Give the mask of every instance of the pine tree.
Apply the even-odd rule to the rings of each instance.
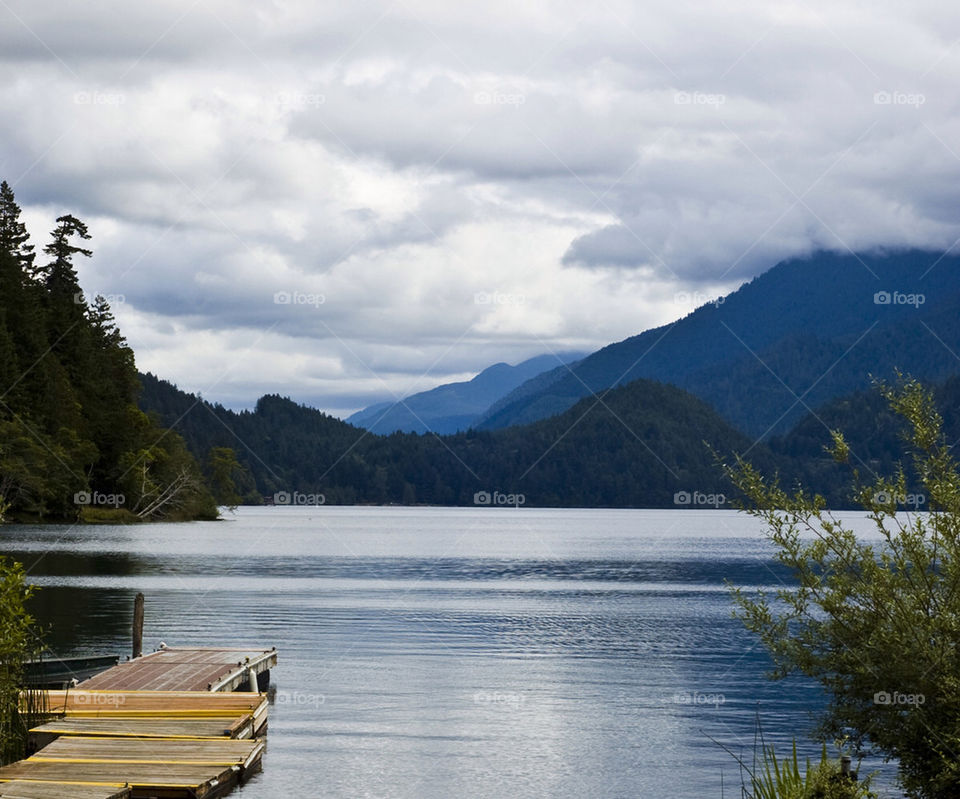
[[[73,386],[81,386],[93,377],[88,369],[91,351],[90,330],[86,314],[88,310],[73,262],[75,255],[92,256],[92,251],[72,243],[74,236],[88,241],[91,237],[84,223],[70,214],[57,218],[57,227],[51,232],[52,240],[43,251],[53,259],[41,269],[45,291],[48,338],[51,348],[67,372]]]
[[[117,327],[109,303],[102,295],[97,295],[87,314],[92,346],[89,356],[90,372],[94,379],[84,382],[83,409],[90,435],[97,444],[100,457],[90,478],[103,490],[115,491],[122,472],[120,464],[125,452],[138,446],[138,435],[135,422],[137,397],[140,389],[133,353]]]
[[[6,181],[1,181],[0,186],[0,248],[13,256],[27,275],[31,274],[35,257],[34,246],[29,244],[29,236],[25,224],[20,221],[21,210],[15,200],[14,192]]]
[[[0,309],[0,419],[9,418],[12,414],[13,410],[10,405],[9,396],[14,390],[20,377],[20,372],[15,348],[12,337],[9,332],[5,320],[5,309]]]
[[[30,415],[37,398],[43,396],[47,386],[44,375],[49,364],[44,362],[44,356],[47,350],[46,324],[41,304],[43,288],[30,282],[14,255],[0,247],[0,313],[5,325],[13,351],[13,357],[5,357],[6,367],[3,380],[0,384],[0,408]]]
[[[51,233],[52,241],[44,248],[44,252],[52,257],[53,261],[43,267],[42,273],[48,292],[53,295],[69,295],[71,299],[82,297],[76,271],[73,265],[73,258],[77,253],[89,258],[93,255],[91,250],[72,244],[71,240],[75,236],[83,240],[89,240],[91,236],[85,223],[70,214],[57,218],[57,226]]]

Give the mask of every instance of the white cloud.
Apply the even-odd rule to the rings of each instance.
[[[84,6],[15,0],[0,9],[0,174],[14,184],[36,239],[42,243],[56,216],[70,210],[90,223],[96,256],[79,267],[87,287],[125,297],[117,313],[142,365],[195,390],[234,357],[244,364],[207,387],[208,397],[241,406],[272,390],[337,411],[463,376],[499,360],[515,361],[549,349],[594,348],[686,313],[693,298],[711,298],[786,257],[818,248],[950,247],[959,235],[960,151],[955,89],[960,73],[960,11],[931,3],[880,3],[866,15],[858,3],[708,3],[696,11],[677,3],[387,3],[329,6],[287,0],[253,6],[168,0],[144,5],[110,2]],[[324,297],[323,303],[274,304],[277,291]]]

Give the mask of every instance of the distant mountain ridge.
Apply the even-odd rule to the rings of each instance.
[[[870,374],[890,375],[897,367],[923,380],[940,381],[960,372],[960,286],[960,257],[920,249],[876,254],[850,255],[822,252],[808,258],[785,260],[720,301],[703,306],[682,319],[605,347],[565,369],[537,376],[493,404],[480,418],[478,429],[496,429],[533,422],[565,411],[584,396],[641,378],[657,380],[683,388],[711,404],[726,420],[753,437],[783,433],[811,408],[869,385]]]
[[[405,432],[448,434],[468,429],[475,423],[482,412],[518,386],[537,375],[555,368],[566,369],[566,365],[581,358],[586,354],[574,351],[533,357],[513,366],[501,362],[486,368],[471,380],[441,385],[431,390],[417,393],[396,402],[382,402],[370,406],[349,416],[345,421],[378,434],[387,434],[398,431]]]
[[[275,395],[260,397],[254,410],[237,412],[207,402],[147,373],[142,376],[141,408],[168,422],[203,460],[213,448],[230,447],[262,495],[323,495],[326,504],[374,504],[501,505],[500,497],[521,495],[526,506],[641,507],[674,507],[677,493],[723,493],[724,480],[705,441],[721,452],[744,450],[751,443],[702,401],[675,387],[641,380],[612,392],[603,406],[588,398],[561,415],[532,425],[485,433],[471,431],[439,438],[414,434],[372,435],[324,413]]]
[[[720,493],[732,496],[707,444],[720,454],[743,452],[766,475],[780,474],[783,486],[793,488],[797,481],[826,497],[832,509],[857,507],[849,490],[849,468],[835,463],[823,450],[830,441],[829,427],[843,430],[852,453],[851,462],[866,479],[894,472],[896,461],[906,458],[902,427],[877,391],[860,392],[838,398],[802,418],[788,434],[759,445],[732,427],[706,403],[675,387],[641,379],[605,393],[603,404],[586,397],[564,413],[530,425],[489,432],[474,431],[439,438],[412,434],[374,435],[320,412],[275,395],[262,396],[253,411],[234,412],[184,392],[148,373],[142,376],[141,408],[181,434],[193,454],[203,462],[215,447],[231,447],[256,486],[257,494],[269,497],[276,492],[324,495],[326,504],[380,503],[454,505],[486,504],[473,496],[522,494],[526,507],[697,507],[699,497]],[[960,438],[960,377],[932,386],[944,417],[948,443]]]

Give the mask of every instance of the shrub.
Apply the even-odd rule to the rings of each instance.
[[[769,482],[752,465],[739,457],[724,470],[750,502],[750,513],[764,520],[777,560],[791,570],[797,582],[768,595],[748,596],[735,589],[739,618],[762,639],[774,662],[773,678],[799,672],[820,682],[830,697],[819,729],[823,739],[849,736],[856,747],[868,744],[888,759],[898,760],[900,781],[909,796],[921,799],[946,799],[960,796],[960,484],[960,474],[942,435],[942,420],[929,393],[916,382],[900,379],[896,387],[879,386],[892,408],[906,419],[914,469],[927,502],[928,513],[898,513],[898,500],[910,494],[903,468],[891,477],[875,477],[867,484],[855,468],[852,475],[853,494],[866,510],[881,538],[878,546],[863,540],[826,509],[823,497],[784,491],[776,480]],[[841,433],[834,433],[831,451],[840,462],[855,459]]]

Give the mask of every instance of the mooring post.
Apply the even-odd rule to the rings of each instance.
[[[143,647],[144,607],[144,594],[138,592],[135,598],[132,634],[132,656],[134,659],[142,656]]]
[[[248,668],[247,670],[248,688],[250,692],[257,693],[259,692],[258,685],[257,674],[253,668]]]
[[[857,777],[856,773],[852,772],[852,758],[848,755],[843,755],[841,758],[841,775],[850,780],[856,780]]]

